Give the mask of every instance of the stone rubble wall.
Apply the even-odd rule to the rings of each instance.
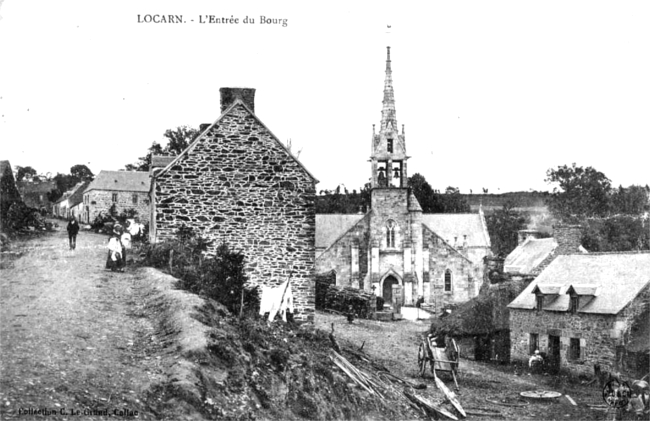
[[[296,309],[295,320],[306,321],[313,320],[315,302],[314,282],[315,246],[315,182],[256,118],[238,103],[225,115],[167,171],[157,176],[155,183],[155,242],[173,238],[177,229],[184,225],[191,226],[202,236],[214,242],[208,253],[213,255],[219,244],[225,243],[233,250],[242,251],[246,258],[245,272],[250,282],[259,285],[277,286],[291,277]]]
[[[128,209],[136,209],[141,223],[149,224],[150,220],[150,200],[148,192],[111,191],[103,190],[93,190],[84,193],[84,199],[83,203],[84,209],[82,213],[83,222],[92,223],[97,216],[102,212],[107,213],[113,204],[115,203],[118,214]],[[117,193],[117,202],[112,201],[112,197],[113,193]],[[137,204],[133,204],[133,195],[137,195]],[[85,215],[85,209],[87,205],[89,209],[89,214]]]

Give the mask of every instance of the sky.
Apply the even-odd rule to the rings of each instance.
[[[0,0],[0,159],[8,159],[13,166],[32,166],[40,173],[68,173],[73,164],[86,164],[95,174],[102,170],[118,170],[142,157],[154,140],[164,144],[164,130],[214,122],[220,115],[219,87],[238,86],[256,88],[255,113],[281,142],[291,142],[292,151],[319,182],[317,190],[332,189],[341,184],[350,190],[362,187],[370,177],[369,159],[373,124],[380,125],[387,48],[390,44],[398,125],[405,125],[409,175],[420,172],[435,189],[458,187],[462,193],[550,190],[553,186],[544,181],[548,169],[564,165],[591,166],[604,173],[615,185],[650,184],[650,1],[412,1],[408,2],[332,1],[309,2],[287,1],[60,1]],[[146,23],[156,15],[182,15],[183,23]],[[237,18],[239,23],[207,23],[211,19]]]

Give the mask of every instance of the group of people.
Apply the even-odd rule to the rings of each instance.
[[[127,225],[126,230],[121,224],[115,224],[108,243],[108,255],[106,265],[106,269],[113,271],[123,272],[126,265],[126,258],[127,250],[131,248],[132,233],[137,236],[142,236],[142,225],[136,222],[127,221]],[[69,246],[70,250],[76,250],[76,240],[80,227],[78,222],[74,216],[70,216],[67,229],[69,240]]]
[[[113,271],[123,272],[126,265],[127,250],[131,248],[131,235],[128,230],[125,230],[120,224],[116,224],[114,227],[108,243],[108,253],[106,265],[106,269]]]

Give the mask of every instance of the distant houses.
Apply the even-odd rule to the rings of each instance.
[[[101,212],[108,213],[113,205],[116,212],[120,213],[130,209],[135,209],[141,222],[148,223],[150,212],[150,200],[149,196],[150,180],[148,172],[112,171],[101,170],[83,192],[80,208],[81,222],[92,223]]]
[[[53,204],[48,197],[48,193],[57,188],[56,182],[49,180],[44,181],[23,181],[17,182],[17,186],[23,200],[27,206],[41,210],[42,209],[49,210]]]
[[[76,184],[73,188],[63,193],[62,197],[53,204],[52,209],[52,214],[57,217],[66,219],[72,216],[80,220],[83,212],[83,194],[85,190],[89,185],[91,181],[85,181]]]

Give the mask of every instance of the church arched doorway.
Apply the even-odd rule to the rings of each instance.
[[[400,283],[398,281],[394,276],[390,275],[384,279],[383,284],[383,288],[382,295],[386,304],[386,305],[390,305],[391,302],[392,304],[392,286]]]

